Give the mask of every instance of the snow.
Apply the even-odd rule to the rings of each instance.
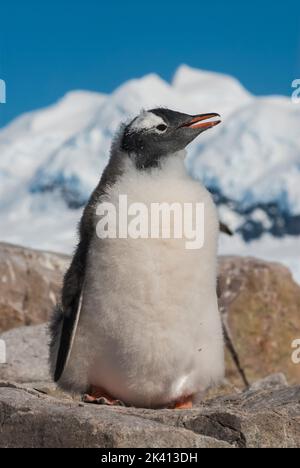
[[[251,218],[252,220],[258,222],[262,223],[262,224],[266,229],[270,229],[271,227],[270,219],[268,217],[264,211],[260,209],[257,209],[252,213]]]
[[[71,252],[76,242],[75,230],[84,204],[98,181],[108,159],[111,140],[120,123],[131,119],[142,109],[164,106],[191,114],[217,112],[222,115],[223,124],[202,135],[190,146],[187,167],[193,176],[215,189],[231,202],[220,206],[220,217],[234,229],[239,229],[245,222],[245,209],[251,211],[247,219],[261,224],[265,230],[271,230],[270,218],[262,208],[262,204],[275,203],[278,208],[290,216],[300,215],[300,105],[293,104],[291,99],[275,96],[258,98],[252,95],[234,78],[226,75],[193,69],[183,64],[177,71],[172,82],[168,83],[155,74],[128,81],[109,95],[84,91],[73,91],[48,108],[25,114],[0,131],[0,239],[37,248]],[[237,234],[233,239],[221,239],[221,252],[249,255],[257,255],[270,259],[280,260],[290,266],[299,280],[299,237],[286,236],[281,239],[266,235],[247,245]]]
[[[74,250],[77,242],[77,227],[82,213],[82,209],[73,210],[67,209],[64,202],[56,195],[53,196],[51,203],[49,203],[49,197],[42,194],[33,198],[26,197],[19,203],[17,212],[13,210],[7,213],[5,223],[1,222],[0,239],[11,243],[37,249],[71,254]]]
[[[204,174],[204,179],[207,185],[216,185],[225,196],[238,202],[245,208],[260,202],[269,203],[276,200],[281,208],[291,213],[300,213],[300,134],[299,130],[300,120],[300,107],[296,107],[291,100],[274,98],[270,99],[257,98],[250,104],[240,109],[230,116],[217,135],[208,144],[201,147],[194,146],[189,161],[189,170],[198,177]]]

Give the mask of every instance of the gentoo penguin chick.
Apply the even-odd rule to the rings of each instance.
[[[205,188],[187,174],[184,163],[186,146],[204,131],[220,123],[219,114],[204,114],[193,116],[161,108],[142,112],[128,125],[123,125],[112,146],[110,159],[100,181],[84,211],[80,226],[80,240],[70,267],[65,276],[61,304],[56,310],[51,325],[50,363],[54,379],[66,391],[85,393],[84,401],[111,404],[119,404],[150,408],[189,408],[197,395],[222,380],[224,372],[224,359],[222,325],[217,303],[216,285],[217,249],[219,225],[216,209],[211,196]],[[127,195],[128,204],[141,203],[147,207],[160,203],[179,206],[203,204],[203,245],[196,249],[187,248],[187,236],[167,238],[161,235],[156,238],[122,236],[105,238],[96,232],[102,204],[111,203],[118,210],[120,206],[120,195]]]

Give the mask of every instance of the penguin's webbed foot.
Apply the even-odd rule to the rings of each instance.
[[[193,400],[192,396],[190,396],[181,399],[177,401],[168,408],[171,409],[178,409],[176,410],[192,409],[193,407]]]
[[[98,387],[92,386],[90,389],[89,393],[84,394],[82,399],[84,403],[89,403],[101,405],[112,406],[125,406],[125,404],[121,401],[117,399],[115,399],[108,395],[103,389]]]

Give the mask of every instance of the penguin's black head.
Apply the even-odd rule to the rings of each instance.
[[[159,165],[161,158],[179,151],[183,149],[201,133],[221,123],[219,114],[214,113],[208,114],[190,115],[163,108],[158,108],[147,111],[142,111],[130,124],[125,127],[121,143],[122,150],[132,154],[135,158],[136,166],[141,169],[155,167]]]

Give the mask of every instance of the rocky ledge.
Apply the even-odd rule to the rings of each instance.
[[[0,332],[24,325],[38,324],[47,321],[57,299],[61,287],[63,274],[67,267],[69,260],[68,256],[34,250],[8,244],[4,243],[0,243]]]
[[[50,386],[39,384],[25,386],[0,382],[0,447],[28,447],[57,448],[74,447],[115,448],[142,447],[151,448],[253,448],[279,447],[283,448],[300,446],[300,387],[288,387],[282,376],[276,375],[257,383],[247,391],[212,399],[191,410],[148,410],[131,408],[111,407],[84,404],[58,393]]]

